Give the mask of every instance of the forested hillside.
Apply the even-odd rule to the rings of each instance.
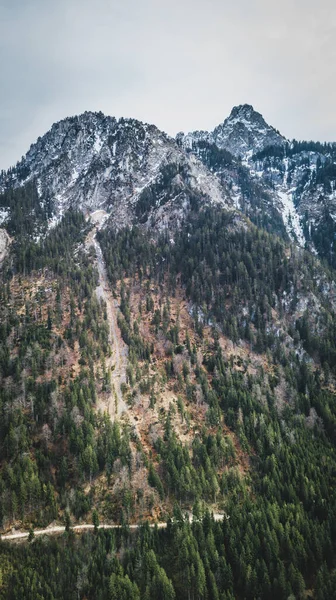
[[[0,598],[194,600],[335,598],[336,580],[336,290],[334,264],[329,256],[304,249],[284,228],[274,212],[265,210],[269,197],[261,183],[247,192],[248,209],[242,211],[210,198],[191,182],[192,169],[199,163],[165,162],[143,189],[137,188],[132,221],[116,227],[114,215],[102,209],[86,215],[73,204],[55,218],[53,201],[42,203],[38,180],[7,189],[0,197],[0,208],[8,211],[4,225],[9,241],[0,270],[0,530],[4,536],[14,529],[30,532],[28,543],[0,542]],[[214,172],[224,164],[243,182],[248,170],[238,159],[204,141],[198,147]],[[267,132],[280,143],[258,151],[253,162],[282,159],[282,143],[274,129]],[[63,535],[35,537],[33,532],[50,524],[67,526]],[[76,535],[73,525],[93,523],[95,532]],[[119,525],[121,529],[99,530],[99,524]],[[327,155],[331,148],[317,147],[313,150]],[[311,151],[300,145],[297,152]]]

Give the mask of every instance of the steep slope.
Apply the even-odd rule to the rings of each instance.
[[[190,171],[199,186],[211,183],[220,191],[238,174],[248,211],[253,207],[256,218],[266,210],[272,187],[228,153],[207,142],[198,146],[209,166],[174,146],[183,163],[168,162],[125,209],[132,225],[111,213],[109,204],[84,218],[82,210],[65,210],[62,219],[47,232],[49,214],[32,182],[6,191],[3,198],[10,200],[7,226],[14,239],[0,276],[0,530],[67,527],[62,540],[34,541],[22,551],[0,544],[1,572],[0,597],[67,597],[69,586],[79,598],[125,598],[184,599],[188,593],[195,598],[281,598],[311,596],[320,600],[321,581],[333,590],[335,557],[336,479],[336,302],[335,273],[308,252],[258,228],[236,210],[224,210],[221,197],[216,201],[190,186]],[[75,541],[70,525],[94,523],[95,534],[83,533],[83,539]],[[169,517],[167,527],[138,526],[144,519],[161,523]],[[46,225],[43,235],[34,239],[37,222]],[[98,530],[98,519],[112,529]],[[209,510],[225,518],[212,520]],[[231,184],[232,198],[240,193]],[[212,162],[217,174],[208,174]]]
[[[324,580],[333,579],[333,565],[322,567],[321,557],[335,556],[333,519],[336,511],[335,480],[335,374],[336,362],[335,329],[336,322],[334,273],[326,269],[310,254],[261,231],[222,211],[204,210],[199,205],[173,239],[165,235],[150,240],[139,227],[115,233],[107,228],[99,234],[111,284],[120,289],[122,313],[121,331],[130,348],[130,374],[125,395],[138,419],[138,430],[145,447],[154,446],[151,480],[158,491],[163,489],[183,503],[198,497],[217,502],[229,517],[203,554],[205,565],[212,547],[214,584],[207,587],[210,598],[212,589],[230,590],[233,598],[288,598],[291,593],[303,598],[306,592],[319,599],[322,568]],[[226,559],[232,570],[232,580],[223,582],[217,574],[217,552]],[[176,597],[184,599],[186,585],[175,580],[177,568],[174,562],[169,572],[176,585]],[[200,518],[196,516],[192,528],[199,542],[202,538]],[[175,509],[175,527],[181,531],[183,519]],[[184,546],[185,566],[189,559],[185,541]]]
[[[335,266],[335,255],[334,242],[336,230],[335,218],[336,212],[336,146],[332,144],[322,144],[311,142],[293,142],[285,144],[283,148],[270,147],[253,155],[249,161],[249,167],[252,177],[257,178],[275,191],[275,197],[279,197],[283,207],[282,212],[287,231],[294,232],[294,236],[302,246],[306,242],[311,249],[317,252]]]
[[[194,202],[201,198],[204,204],[214,204],[241,210],[257,224],[305,246],[335,264],[334,250],[336,202],[336,146],[307,142],[289,142],[272,127],[249,104],[233,107],[229,117],[211,132],[194,132],[186,135],[178,134],[175,141],[155,127],[132,119],[118,119],[90,112],[60,121],[31,147],[26,155],[15,167],[0,175],[0,221],[10,235],[20,233],[36,240],[57,223],[69,206],[90,213],[98,209],[105,209],[116,227],[137,223],[173,230],[180,226]]]
[[[289,202],[282,189],[275,192],[266,179],[258,177],[252,168],[251,159],[255,154],[271,147],[281,149],[286,142],[285,138],[265,121],[261,114],[255,111],[252,106],[245,104],[233,108],[228,118],[211,132],[197,131],[187,134],[179,133],[176,137],[178,144],[185,150],[193,153],[201,159],[211,171],[215,173],[222,183],[229,187],[236,207],[246,213],[254,222],[282,235],[288,235],[302,244],[303,237],[294,207],[291,211],[291,215],[296,226],[294,236],[292,224],[288,222]]]
[[[279,234],[283,237],[287,237],[286,229],[282,214],[282,206],[273,189],[264,180],[257,177],[250,171],[247,161],[243,163],[226,150],[218,148],[216,144],[201,140],[193,142],[192,149],[186,150],[196,155],[219,180],[223,186],[229,189],[230,194],[234,206],[245,214],[257,225]],[[177,143],[181,143],[180,139]]]
[[[26,155],[15,167],[0,176],[0,189],[8,194],[11,189],[24,186],[29,182],[35,182],[40,205],[48,208],[49,226],[53,226],[69,207],[89,212],[105,208],[111,215],[118,227],[130,223],[135,219],[134,211],[139,203],[146,206],[146,216],[142,215],[144,221],[157,209],[169,202],[169,207],[159,212],[183,214],[192,194],[201,194],[206,201],[230,206],[229,194],[195,157],[188,156],[177,146],[176,142],[154,126],[131,119],[117,119],[98,113],[87,112],[79,116],[66,119],[53,125],[50,131],[32,145]],[[11,217],[10,201],[4,197],[1,202],[4,223]],[[161,190],[160,198],[151,203],[146,192],[153,186],[159,186]],[[161,213],[160,219],[165,219]]]
[[[261,115],[248,105],[235,107],[228,118],[211,132],[197,131],[185,135],[181,133],[177,135],[177,142],[183,148],[196,154],[218,178],[230,188],[236,207],[245,212],[258,224],[263,224],[280,233],[284,229],[290,238],[301,246],[307,245],[313,252],[317,252],[335,266],[334,242],[336,231],[335,221],[336,207],[336,152],[334,144],[323,144],[311,142],[289,142],[272,127],[267,124]]]
[[[211,132],[199,131],[192,132],[186,135],[179,133],[176,138],[182,141],[183,147],[192,149],[193,144],[202,141],[214,144],[220,149],[225,149],[235,156],[244,159],[253,153],[260,151],[269,146],[282,146],[286,140],[283,136],[272,127],[268,125],[260,113],[256,112],[251,105],[245,104],[233,108],[228,118]]]

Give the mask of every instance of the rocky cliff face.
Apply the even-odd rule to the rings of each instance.
[[[29,182],[36,182],[41,208],[48,212],[49,227],[53,226],[68,208],[73,207],[89,213],[102,209],[107,212],[117,227],[139,222],[148,226],[176,228],[185,217],[195,197],[205,204],[215,204],[242,211],[256,223],[280,234],[288,236],[301,247],[306,245],[334,264],[334,248],[336,209],[336,145],[307,142],[289,142],[248,104],[233,108],[229,117],[211,132],[197,131],[187,134],[179,133],[174,140],[154,126],[131,119],[117,119],[90,112],[55,123],[50,130],[31,147],[24,158],[12,169],[0,176],[0,189],[4,191],[25,186]],[[10,216],[8,204],[2,198],[0,202],[0,218],[4,225]]]
[[[256,112],[251,105],[245,104],[233,108],[229,117],[221,124],[216,127],[212,132],[196,131],[185,135],[180,133],[177,138],[185,149],[192,149],[193,144],[204,141],[215,145],[220,149],[225,149],[235,156],[244,159],[261,150],[271,145],[278,146],[282,146],[286,140],[283,136],[272,127],[268,125],[260,113]]]
[[[301,246],[307,245],[313,252],[317,252],[335,265],[334,249],[336,209],[336,144],[325,144],[310,142],[299,142],[286,140],[280,133],[266,123],[262,116],[249,105],[234,107],[228,118],[211,132],[198,131],[188,134],[178,134],[177,141],[184,150],[196,154],[221,181],[231,189],[236,206],[250,215],[265,214],[270,220],[279,232],[279,215],[289,237]]]
[[[335,224],[336,212],[336,149],[334,145],[324,145],[320,144],[291,142],[280,148],[271,147],[251,157],[248,164],[250,173],[253,178],[263,182],[271,189],[274,197],[279,199],[279,206],[287,229],[301,245],[307,244],[311,249],[335,264],[334,253],[334,241],[336,230]]]
[[[98,113],[87,112],[80,116],[66,119],[53,125],[51,130],[33,144],[20,163],[0,178],[0,186],[3,191],[11,187],[22,186],[32,179],[36,182],[41,203],[48,201],[52,207],[53,217],[50,224],[55,223],[70,206],[88,212],[103,209],[111,213],[118,227],[130,222],[140,215],[145,222],[158,208],[169,202],[170,211],[182,211],[191,193],[199,194],[209,201],[226,205],[230,204],[228,192],[195,156],[189,156],[170,138],[154,126],[130,119],[117,119]],[[142,205],[136,210],[138,202]]]

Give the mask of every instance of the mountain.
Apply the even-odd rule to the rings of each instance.
[[[336,209],[336,144],[289,141],[267,124],[261,115],[248,105],[243,105],[234,108],[228,118],[211,132],[194,132],[185,135],[181,133],[177,135],[177,141],[181,147],[199,157],[214,174],[232,190],[238,209],[245,211],[256,223],[258,211],[268,216],[268,220],[274,231],[282,232],[279,226],[279,215],[288,236],[301,246],[306,246],[319,254],[335,265],[334,241],[336,233],[335,221]],[[234,156],[236,160],[232,159],[228,153]]]
[[[269,146],[282,146],[286,140],[272,127],[268,125],[260,113],[256,112],[251,105],[245,104],[233,108],[229,117],[221,124],[216,127],[212,132],[198,131],[193,132],[186,135],[182,133],[177,134],[177,139],[181,141],[184,148],[192,149],[193,144],[200,141],[214,144],[220,149],[224,149],[228,151],[236,157],[246,158],[252,154],[264,149]]]
[[[0,176],[0,188],[4,193],[0,198],[2,220],[13,234],[21,221],[24,228],[29,220],[29,234],[37,239],[57,223],[68,208],[80,209],[87,213],[104,210],[117,227],[136,222],[175,229],[185,217],[195,197],[201,197],[204,205],[215,204],[241,210],[256,223],[283,235],[285,231],[281,214],[281,205],[273,201],[267,186],[253,181],[247,168],[232,154],[216,145],[214,140],[224,140],[223,127],[219,126],[211,138],[212,142],[199,141],[194,153],[186,150],[180,139],[174,140],[153,126],[130,119],[117,120],[99,113],[87,112],[80,116],[66,119],[53,125],[50,131],[32,145],[26,155],[16,166]],[[259,141],[255,148],[263,147],[260,141],[262,126],[271,141],[278,134],[260,122],[263,118],[248,107],[238,107],[227,120],[229,131],[228,135],[233,143],[233,128],[240,128],[238,117],[256,119],[255,131],[259,130]],[[32,185],[36,187],[35,200],[28,202],[23,190]],[[27,204],[31,204],[28,215],[26,211]],[[21,205],[16,196],[21,193]],[[15,199],[10,197],[16,191]],[[211,149],[208,153],[204,145]]]
[[[29,229],[36,239],[57,222],[69,207],[82,209],[86,214],[103,209],[118,227],[135,222],[174,229],[183,221],[195,196],[202,196],[204,204],[217,204],[242,211],[256,224],[309,248],[334,264],[335,258],[334,248],[336,203],[334,190],[336,185],[335,146],[308,142],[290,142],[265,122],[264,118],[249,105],[242,105],[233,108],[229,117],[211,132],[179,133],[175,141],[155,127],[132,119],[118,119],[90,112],[58,122],[30,148],[26,155],[15,167],[0,175],[0,189],[6,194],[0,197],[0,217],[2,222],[18,221],[17,202],[8,198],[11,191],[32,184],[36,186],[38,199],[28,218],[36,222]]]
[[[26,155],[16,166],[0,176],[0,188],[4,192],[9,189],[25,186],[29,182],[34,181],[37,187],[40,203],[48,207],[50,227],[57,222],[67,209],[71,207],[90,213],[102,208],[110,214],[119,227],[134,221],[134,209],[143,222],[148,220],[150,215],[169,202],[169,216],[183,211],[190,195],[199,193],[210,202],[228,205],[229,201],[228,193],[195,157],[186,155],[177,145],[175,141],[155,127],[132,119],[117,119],[98,113],[87,112],[79,116],[66,119],[53,125],[50,131],[32,145]],[[154,200],[150,197],[153,190],[161,197]],[[160,209],[160,220],[164,221],[165,208]]]
[[[198,133],[188,147],[182,134],[175,141],[152,125],[91,112],[59,122],[32,146],[21,162],[1,176],[0,215],[0,546],[0,599],[47,598],[178,600],[289,599],[327,600],[334,597],[336,574],[336,279],[330,240],[333,234],[334,145],[287,142],[249,106],[237,107],[214,134]]]
[[[335,266],[335,251],[334,244],[336,232],[335,218],[336,214],[336,145],[293,141],[280,148],[271,147],[253,155],[249,162],[249,170],[252,177],[262,181],[273,190],[280,199],[284,223],[289,231],[294,231],[295,236],[299,243],[308,247]]]

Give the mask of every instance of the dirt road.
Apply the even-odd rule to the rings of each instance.
[[[65,526],[50,526],[44,529],[34,530],[34,536],[53,535],[61,534],[65,532]],[[29,538],[29,532],[25,531],[25,532],[19,531],[21,532],[13,532],[8,534],[0,535],[0,539],[3,541],[8,541],[23,540]],[[94,524],[87,524],[76,525],[70,528],[74,531],[94,530]],[[167,522],[159,522],[157,523],[150,523],[148,527],[153,528],[158,527],[159,529],[163,529],[167,527]],[[102,524],[97,528],[102,529],[118,529],[122,526],[113,524]],[[226,515],[215,513],[213,517],[215,521],[221,521],[228,517]],[[142,525],[138,524],[132,524],[128,526],[132,530],[138,529]]]
[[[61,534],[65,532],[65,526],[54,526],[44,529],[34,530],[34,536],[50,535],[54,535]],[[0,539],[3,541],[13,541],[28,538],[30,532],[16,532],[11,534],[0,535]],[[94,530],[94,524],[83,524],[70,527],[74,531]],[[103,524],[98,527],[100,529],[118,529],[122,526],[118,525],[111,525]],[[164,528],[167,526],[165,522],[161,522],[156,524],[158,528]],[[137,524],[129,525],[130,530],[140,528],[140,525]],[[155,525],[152,522],[149,526],[154,529]]]

